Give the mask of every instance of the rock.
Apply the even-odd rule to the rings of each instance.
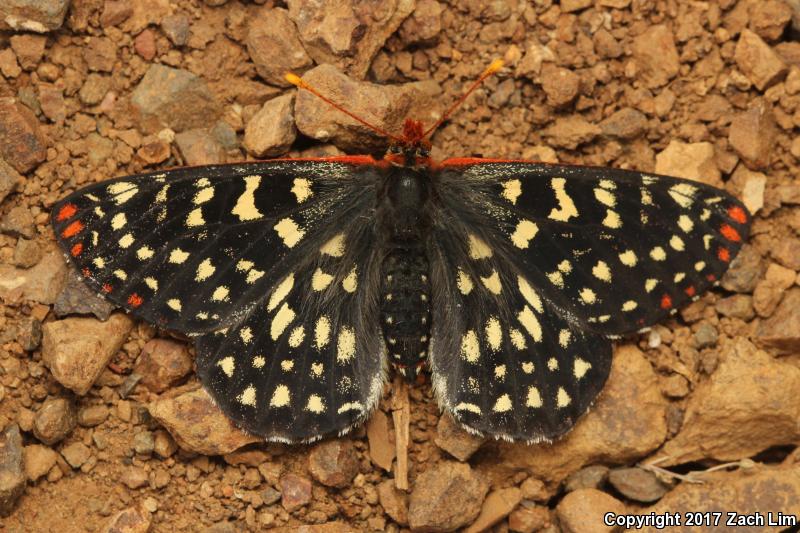
[[[535,38],[527,42],[525,54],[518,64],[515,73],[515,77],[526,77],[532,79],[537,79],[545,62],[556,62],[556,57],[553,51],[548,47],[542,44]]]
[[[202,129],[193,129],[175,134],[175,143],[183,158],[186,164],[190,166],[197,166],[218,164],[226,161],[225,150],[208,130]]]
[[[780,57],[755,33],[745,28],[741,33],[735,49],[734,58],[739,69],[758,89],[762,91],[781,80],[788,71],[788,67]]]
[[[624,504],[607,494],[595,489],[580,489],[569,493],[556,505],[556,514],[563,533],[602,533],[615,531],[614,527],[605,525],[604,517],[607,513],[622,514],[626,511]]]
[[[28,480],[35,482],[40,478],[46,475],[56,463],[58,456],[57,452],[48,447],[37,444],[26,446],[23,451],[25,474]]]
[[[80,89],[78,95],[81,101],[87,105],[95,105],[100,104],[111,88],[111,79],[109,76],[97,73],[90,73],[87,77]]]
[[[177,450],[177,445],[174,440],[169,434],[169,433],[163,430],[158,430],[154,432],[154,444],[153,451],[160,457],[164,459],[171,457]]]
[[[753,7],[750,11],[750,16],[749,27],[762,38],[768,41],[775,41],[781,37],[786,27],[792,19],[793,12],[791,7],[785,2],[781,0],[763,0],[758,3],[758,8]]]
[[[115,313],[105,323],[92,318],[71,318],[50,322],[43,326],[42,360],[58,382],[81,396],[87,393],[108,363],[125,341],[133,325],[132,320],[122,313]]]
[[[800,239],[792,238],[781,239],[770,251],[772,258],[781,265],[787,268],[795,271],[800,270]]]
[[[137,467],[130,467],[125,469],[119,479],[125,486],[132,490],[134,490],[145,486],[149,480],[147,472],[143,468]]]
[[[730,267],[723,276],[721,280],[721,285],[725,290],[742,293],[747,293],[752,292],[755,288],[764,271],[760,253],[751,245],[745,244],[731,263]]]
[[[720,184],[721,174],[716,164],[714,146],[708,142],[703,142],[687,144],[673,139],[665,149],[656,155],[655,173],[683,178],[710,184]]]
[[[404,526],[408,526],[408,495],[404,492],[396,488],[394,480],[389,479],[383,481],[377,486],[377,490],[380,504],[388,516],[399,525]]]
[[[271,157],[283,154],[287,152],[296,138],[297,132],[295,125],[293,112],[295,97],[295,93],[291,92],[267,101],[262,107],[250,120],[246,125],[243,142],[245,149],[252,155],[259,158]]]
[[[763,318],[769,318],[773,314],[784,295],[784,291],[786,287],[779,287],[772,283],[766,280],[762,280],[758,284],[753,294],[753,307],[757,315]]]
[[[215,122],[221,115],[222,111],[221,107],[203,80],[190,72],[153,63],[132,93],[131,100],[139,124],[142,130],[148,133],[154,133],[166,127],[176,132],[208,125]]]
[[[61,27],[69,5],[69,0],[13,0],[0,3],[0,30],[31,31],[39,33],[45,33],[51,30],[55,30]]]
[[[133,439],[133,449],[137,454],[147,456],[152,454],[155,446],[154,435],[151,431],[143,431],[136,434]]]
[[[777,128],[772,110],[769,104],[761,99],[754,102],[748,110],[736,115],[731,124],[728,138],[730,145],[749,168],[757,170],[767,168],[770,161],[771,152],[774,146],[777,133]]]
[[[161,29],[170,41],[177,47],[181,47],[187,44],[190,33],[190,23],[189,19],[186,15],[180,14],[178,15],[171,15],[163,18],[160,23]]]
[[[413,11],[415,6],[414,0],[399,0],[389,3],[376,3],[374,8],[369,9],[365,6],[358,8],[351,0],[324,0],[310,4],[304,0],[289,0],[287,4],[290,18],[294,21],[305,49],[311,57],[318,65],[329,64],[334,65],[358,79],[363,79],[366,74],[373,59],[389,37]]]
[[[187,344],[171,340],[157,338],[149,341],[145,344],[134,368],[134,372],[142,376],[141,383],[154,393],[161,393],[173,387],[179,383],[192,371],[193,361],[189,354]]]
[[[149,29],[145,29],[134,38],[134,49],[136,53],[146,61],[151,61],[155,56],[157,52],[154,32]]]
[[[112,39],[105,37],[88,37],[82,44],[81,51],[84,59],[90,71],[112,72],[117,59],[117,45]]]
[[[285,73],[292,72],[299,75],[312,66],[313,62],[306,52],[301,42],[295,25],[290,19],[287,9],[264,7],[258,16],[253,17],[250,21],[246,42],[247,49],[259,75],[270,84],[286,88],[292,85],[284,79]]]
[[[754,468],[736,470],[731,472],[719,471],[702,475],[703,484],[682,483],[671,491],[655,505],[644,508],[639,508],[637,512],[646,515],[654,512],[656,516],[666,513],[673,514],[677,512],[683,517],[688,513],[697,513],[708,516],[715,512],[730,510],[736,512],[740,516],[760,514],[765,517],[770,511],[773,517],[778,517],[780,512],[785,516],[797,516],[800,512],[800,464],[770,467],[758,465]],[[776,527],[727,527],[721,526],[728,517],[723,511],[721,525],[713,531],[775,531]],[[651,533],[662,531],[653,527],[646,527],[637,531]],[[700,528],[711,532],[711,528]]]
[[[401,133],[404,120],[409,117],[421,120],[426,124],[431,124],[441,116],[436,110],[438,104],[432,100],[432,96],[441,90],[436,82],[420,82],[391,86],[353,81],[331,65],[322,65],[307,72],[303,79],[335,102],[346,103],[348,109],[365,120],[396,135]],[[386,147],[388,139],[349,117],[306,91],[297,92],[295,107],[295,119],[298,130],[303,134],[322,141],[330,141],[343,150],[361,153]]]
[[[49,247],[44,253],[43,259],[34,267],[27,269],[16,268],[9,265],[0,264],[0,297],[9,302],[18,301],[34,301],[45,305],[54,303],[63,286],[67,270],[62,254],[53,248]]]
[[[708,380],[698,383],[687,404],[683,424],[679,433],[665,444],[652,460],[657,461],[660,467],[707,459],[726,461],[752,456],[771,447],[786,445],[800,439],[800,430],[796,422],[800,414],[800,405],[793,399],[800,388],[800,369],[790,363],[783,362],[758,349],[741,336],[721,347],[721,362]],[[748,376],[748,380],[742,380],[741,376]]]
[[[603,58],[608,59],[615,59],[620,57],[624,53],[624,49],[620,43],[609,31],[604,28],[600,28],[594,35],[594,44],[596,52]]]
[[[101,533],[146,533],[150,530],[151,520],[150,513],[135,507],[130,507],[113,515],[106,524]]]
[[[16,189],[17,183],[22,182],[22,176],[13,168],[0,156],[0,203],[12,192]]]
[[[366,428],[369,447],[369,452],[372,463],[388,472],[392,471],[392,466],[396,453],[396,448],[390,433],[390,424],[387,416],[382,410],[375,410],[367,422]]]
[[[568,105],[573,102],[579,93],[580,85],[580,77],[571,70],[557,66],[553,63],[547,63],[542,66],[541,73],[539,77],[543,90],[547,97],[547,102],[554,107],[563,107]]]
[[[529,507],[520,507],[511,512],[508,519],[508,527],[510,531],[517,533],[532,533],[536,531],[544,531],[546,527],[550,524],[550,511],[547,507],[538,505]]]
[[[480,436],[469,433],[458,424],[449,415],[445,414],[440,417],[437,427],[437,433],[434,441],[437,446],[451,455],[460,461],[465,462],[477,451],[486,440],[485,437]]]
[[[12,260],[12,264],[18,267],[25,268],[31,268],[40,262],[43,255],[41,247],[34,241],[23,238],[19,238],[15,247]]]
[[[35,232],[35,228],[34,221],[29,209],[21,206],[16,206],[9,211],[0,221],[0,232],[15,237],[23,237],[29,239],[33,239]]]
[[[782,353],[791,353],[800,350],[800,288],[793,288],[786,292],[781,303],[777,307],[771,317],[761,322],[756,330],[756,338],[760,344],[777,350]]]
[[[403,22],[398,31],[399,38],[408,46],[435,42],[442,29],[441,15],[444,10],[442,4],[435,0],[417,0],[413,13]]]
[[[37,167],[46,157],[46,139],[40,128],[38,120],[31,110],[11,97],[2,97],[0,101],[0,156],[17,171],[21,173],[26,173]]]
[[[74,442],[64,447],[60,452],[69,465],[74,468],[78,468],[91,458],[91,450],[81,442]]]
[[[74,314],[91,314],[101,321],[107,321],[116,306],[98,295],[83,282],[83,278],[71,270],[65,277],[65,281],[62,289],[55,300],[54,311],[58,317]]]
[[[15,506],[16,502],[23,493],[26,485],[26,478],[24,474],[22,440],[19,428],[16,424],[12,424],[0,434],[0,518],[10,515]]]
[[[203,388],[172,395],[166,395],[147,405],[150,414],[166,428],[181,448],[205,455],[224,455],[250,443],[263,441],[259,437],[248,435],[235,427],[232,423],[213,402],[207,392]]]
[[[312,493],[311,492],[312,485],[310,480],[292,473],[281,476],[280,482],[281,496],[281,505],[286,511],[291,512],[299,508],[308,504],[311,500]]]
[[[559,118],[550,126],[543,131],[543,135],[547,138],[552,146],[574,150],[580,145],[591,141],[602,132],[600,127],[587,121],[581,115],[571,115]]]
[[[360,531],[354,528],[350,525],[343,522],[335,521],[322,524],[295,526],[287,526],[274,528],[270,528],[269,531],[276,533],[357,533]]]
[[[109,415],[109,410],[107,406],[102,404],[98,405],[94,405],[81,408],[78,412],[77,418],[78,424],[84,427],[95,427],[105,422]]]
[[[22,70],[18,63],[14,53],[10,48],[6,48],[0,52],[0,73],[7,78],[12,79],[17,78],[22,72]]]
[[[359,471],[358,457],[354,446],[351,440],[342,438],[337,438],[320,443],[313,447],[309,455],[309,470],[315,480],[326,486],[340,488],[348,486]]]
[[[119,25],[130,17],[133,13],[133,8],[127,0],[106,0],[104,4],[103,11],[100,17],[100,22],[103,28]]]
[[[575,490],[588,488],[599,489],[604,485],[608,477],[609,472],[609,468],[603,465],[592,465],[583,468],[572,474],[566,479],[564,487],[565,491],[570,492]]]
[[[550,499],[553,494],[547,488],[544,482],[534,477],[529,477],[521,484],[520,488],[524,499],[540,502],[544,502]]]
[[[619,468],[610,471],[608,479],[609,483],[619,492],[624,496],[635,501],[648,503],[657,501],[666,494],[669,488],[660,481],[652,472],[644,470],[640,468]]]
[[[560,4],[562,12],[568,13],[579,11],[586,8],[590,6],[594,3],[594,0],[562,0]]]
[[[636,138],[644,134],[647,130],[648,125],[647,120],[644,114],[632,108],[626,107],[619,110],[601,122],[600,126],[605,136],[628,140]]]
[[[716,311],[722,315],[727,317],[740,319],[746,321],[751,320],[755,315],[753,306],[752,297],[748,295],[737,294],[732,296],[718,300],[715,306]]]
[[[764,196],[767,180],[767,176],[760,172],[755,172],[750,170],[744,165],[739,164],[732,178],[735,182],[743,181],[742,194],[741,198],[743,203],[751,215],[755,215],[764,205]]]
[[[468,527],[464,529],[464,533],[479,533],[487,530],[492,526],[507,516],[515,509],[522,499],[521,491],[515,487],[510,488],[499,489],[492,492],[487,496],[483,503],[480,513],[475,521]]]
[[[570,474],[591,463],[625,464],[646,456],[662,444],[667,435],[666,412],[668,403],[659,390],[657,377],[651,365],[638,348],[632,345],[623,345],[616,348],[608,382],[591,410],[577,422],[573,430],[558,441],[551,444],[542,443],[534,445],[499,443],[496,460],[498,464],[513,471],[522,469],[550,484],[558,484]]]
[[[41,60],[44,53],[47,39],[45,36],[29,34],[19,34],[17,35],[12,35],[9,40],[13,51],[22,68],[27,71],[31,71],[35,70]]]
[[[655,89],[667,84],[670,80],[678,74],[680,65],[678,53],[675,45],[673,33],[666,25],[656,25],[650,27],[643,33],[635,38],[632,45],[633,57],[636,62],[638,69],[637,79],[640,79],[645,86],[651,89]]]
[[[43,443],[47,445],[52,445],[62,440],[71,433],[76,426],[77,422],[75,408],[73,404],[68,400],[63,398],[52,398],[45,401],[41,407],[36,413],[34,421],[33,432],[35,437]]]
[[[715,327],[708,323],[703,323],[698,327],[693,336],[694,338],[695,348],[700,349],[716,345],[719,337],[719,333]]]
[[[415,531],[426,532],[453,531],[473,522],[478,515],[489,488],[487,483],[472,471],[468,464],[444,461],[418,475],[410,496],[408,516],[411,529]]]

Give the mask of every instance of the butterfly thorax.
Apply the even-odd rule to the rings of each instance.
[[[381,241],[384,254],[381,270],[381,323],[390,361],[400,374],[410,381],[414,379],[427,357],[430,328],[430,310],[429,265],[424,246],[426,234],[428,230],[429,178],[426,173],[404,166],[396,166],[387,173],[378,207],[381,224]]]

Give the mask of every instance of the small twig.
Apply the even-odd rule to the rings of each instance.
[[[666,456],[646,464],[640,463],[638,466],[644,470],[650,471],[656,474],[690,483],[701,484],[706,482],[698,477],[713,472],[723,470],[734,467],[745,469],[752,468],[755,464],[751,459],[744,459],[737,461],[725,463],[711,467],[705,470],[691,471],[684,475],[676,473],[655,465],[664,461],[668,458]]]
[[[403,380],[401,376],[397,375],[393,383],[392,402],[392,415],[395,432],[396,455],[395,476],[395,484],[397,489],[405,491],[409,490],[408,475],[408,455],[410,412],[410,408],[408,396],[408,384]]]

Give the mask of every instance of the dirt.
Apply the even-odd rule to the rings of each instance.
[[[792,20],[800,21],[800,5],[780,0],[539,0],[532,1],[332,0],[321,3],[217,0],[72,1],[48,0],[25,12],[3,13],[0,37],[0,463],[0,531],[237,531],[314,526],[307,531],[512,531],[610,531],[603,514],[714,511],[800,515],[800,305],[800,137],[800,46]],[[190,343],[146,324],[111,313],[71,282],[48,221],[52,204],[80,186],[141,171],[279,155],[319,155],[381,150],[387,141],[304,94],[296,95],[280,77],[286,68],[305,73],[333,95],[352,95],[344,104],[394,133],[408,114],[429,124],[498,56],[507,65],[473,94],[433,136],[433,158],[480,156],[619,167],[676,175],[722,187],[743,200],[754,216],[751,239],[719,286],[649,332],[619,340],[609,383],[594,407],[563,440],[552,444],[511,444],[469,436],[440,414],[428,382],[410,389],[409,491],[399,490],[390,386],[374,419],[348,436],[305,446],[264,445],[234,429],[197,385]]]

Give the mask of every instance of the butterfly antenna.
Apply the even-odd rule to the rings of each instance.
[[[307,91],[319,98],[331,106],[372,130],[379,134],[402,144],[405,140],[398,136],[392,134],[381,128],[370,123],[341,106],[319,92],[312,86],[293,73],[286,73],[284,77],[286,81],[294,85],[299,88]]]
[[[478,78],[460,98],[453,103],[436,123],[423,133],[422,138],[427,137],[435,131],[458,107],[462,105],[465,100],[488,78],[500,70],[504,65],[504,61],[498,58],[493,61],[482,73]]]

